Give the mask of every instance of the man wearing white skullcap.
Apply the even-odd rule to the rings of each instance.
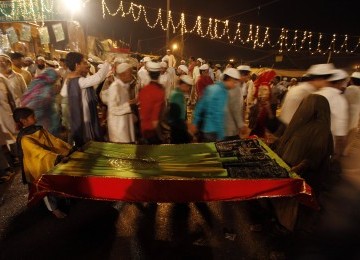
[[[132,68],[130,64],[126,63],[121,63],[116,66],[115,73],[115,80],[110,86],[108,90],[108,116],[107,120],[108,126],[108,134],[110,142],[127,143],[135,143],[135,133],[134,126],[133,117],[130,105],[135,103],[135,100],[130,100],[129,95],[129,86],[132,79]]]
[[[356,140],[356,136],[360,117],[360,72],[355,72],[351,74],[350,80],[350,84],[346,89],[344,94],[348,102],[349,106],[349,123],[347,140],[347,144],[345,149],[343,153],[343,155],[347,156],[350,154],[350,150]]]
[[[185,95],[189,94],[193,84],[193,80],[190,76],[186,75],[181,75],[178,81],[177,86],[171,93],[169,101],[169,107],[168,120],[171,130],[171,143],[176,144],[184,143],[188,143],[191,141],[192,137],[189,135],[187,127],[187,117],[186,100]]]
[[[308,69],[307,73],[309,77],[309,80],[300,84],[295,88],[290,89],[287,93],[284,100],[280,114],[279,119],[283,123],[287,126],[290,122],[293,116],[303,99],[309,95],[322,88],[329,84],[327,79],[332,75],[334,68],[333,64],[317,64],[312,66]]]
[[[144,57],[140,63],[140,67],[137,73],[139,83],[139,87],[140,89],[149,83],[150,81],[149,75],[147,69],[146,71],[146,66],[145,66],[147,62],[151,61],[151,58],[146,56],[147,57]]]
[[[200,75],[200,76],[198,79],[195,84],[195,100],[198,101],[202,96],[207,86],[211,85],[214,83],[210,76],[209,75],[209,68],[208,64],[204,64],[199,67]]]
[[[330,78],[328,78],[329,84],[318,91],[314,94],[322,95],[328,100],[330,108],[331,116],[331,130],[334,140],[334,159],[339,159],[342,155],[345,147],[347,134],[348,134],[348,126],[349,122],[348,105],[347,101],[343,93],[346,87],[349,80],[349,75],[343,70],[338,69],[334,69]]]
[[[167,49],[166,51],[166,55],[162,58],[164,59],[162,60],[167,59],[168,63],[168,66],[174,68],[175,68],[176,64],[176,60],[173,54],[172,54],[170,49]]]
[[[149,76],[151,80],[150,83],[145,86],[140,90],[138,95],[141,127],[141,133],[145,143],[148,144],[160,144],[162,141],[159,135],[158,130],[159,123],[161,118],[162,112],[165,106],[165,92],[163,88],[159,83],[159,79],[161,68],[160,63],[150,61],[146,63],[146,67],[149,73]]]
[[[225,137],[225,113],[228,103],[228,90],[233,89],[238,86],[238,82],[240,78],[240,74],[235,68],[229,68],[224,71],[223,80],[207,87],[203,96],[198,102],[195,108],[192,124],[189,127],[190,132],[194,134],[200,131],[201,135],[198,137],[198,141],[203,142],[211,142],[223,140]]]
[[[184,75],[188,75],[188,67],[187,69],[186,65],[180,65],[177,70],[177,72],[179,76]]]
[[[161,63],[160,61],[161,71],[159,79],[159,82],[163,87],[165,91],[165,99],[166,101],[169,99],[170,93],[171,92],[173,88],[172,86],[173,78],[172,79],[173,75],[168,71],[168,65],[166,61],[162,61]]]

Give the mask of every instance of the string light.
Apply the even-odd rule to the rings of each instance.
[[[282,28],[279,36],[275,43],[270,42],[272,37],[274,40],[275,30],[268,27],[261,31],[261,26],[246,25],[239,23],[236,24],[235,32],[231,34],[231,26],[229,20],[222,20],[214,18],[204,18],[200,16],[196,17],[195,22],[192,29],[187,30],[188,26],[185,21],[185,14],[181,13],[179,21],[175,27],[171,10],[166,14],[166,26],[164,26],[161,7],[158,9],[157,18],[154,23],[150,24],[145,6],[137,6],[131,2],[128,13],[124,11],[124,2],[120,0],[118,9],[113,13],[109,10],[106,0],[102,0],[103,17],[105,18],[107,14],[114,16],[122,10],[122,18],[132,12],[134,21],[138,21],[142,13],[146,23],[149,28],[154,28],[160,25],[161,29],[165,31],[170,29],[174,33],[180,30],[181,34],[189,33],[198,35],[203,38],[207,37],[211,39],[222,39],[225,37],[230,44],[237,44],[250,45],[253,49],[258,48],[263,48],[267,46],[274,48],[278,48],[279,53],[286,51],[293,51],[297,52],[306,50],[304,45],[308,46],[307,50],[312,54],[318,53],[323,55],[331,51],[338,53],[353,53],[359,49],[360,43],[360,37],[351,37],[357,39],[357,45],[351,50],[348,49],[348,42],[349,36],[346,35],[340,49],[336,49],[336,44],[337,38],[333,37],[328,48],[323,48],[322,45],[324,34],[319,33],[315,43],[313,37],[313,32],[302,31],[302,40],[299,39],[299,30],[292,31],[284,28]],[[243,29],[249,32],[245,41],[241,35]],[[138,15],[134,16],[134,6],[139,8]],[[206,20],[207,25],[205,34],[203,30],[203,24]],[[219,36],[219,28],[221,24],[222,32]],[[315,50],[313,44],[317,45]]]

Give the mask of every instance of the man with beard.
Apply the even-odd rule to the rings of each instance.
[[[46,66],[46,59],[42,56],[38,56],[36,60],[36,66],[35,75],[34,75],[35,77],[41,74],[44,70]]]

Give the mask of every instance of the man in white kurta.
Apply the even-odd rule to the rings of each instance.
[[[320,90],[314,93],[323,96],[328,100],[330,106],[331,120],[331,131],[333,135],[334,141],[334,159],[341,157],[344,150],[346,138],[348,133],[348,126],[349,120],[348,107],[348,103],[345,97],[342,93],[348,81],[348,75],[345,71],[341,70],[334,70],[333,75],[329,79],[329,86],[324,87]]]
[[[134,103],[134,100],[130,100],[129,95],[129,91],[130,83],[132,80],[132,70],[131,66],[127,63],[122,63],[116,66],[116,73],[115,80],[110,86],[108,90],[108,126],[108,133],[110,142],[127,143],[135,143],[135,133],[133,117],[132,111],[130,105]]]
[[[140,67],[137,73],[138,80],[139,84],[139,89],[143,88],[145,85],[149,84],[150,80],[150,78],[147,70],[146,69],[146,62],[151,61],[151,58],[149,57],[144,57],[140,62]]]
[[[171,72],[172,68],[168,68],[168,67],[167,63],[163,61],[163,62],[160,63],[161,69],[159,80],[159,82],[163,87],[165,91],[165,100],[168,100],[170,96],[170,94],[173,89],[173,83],[174,79],[173,78],[174,76]],[[168,70],[169,69],[171,70]]]
[[[172,54],[170,49],[167,49],[166,53],[167,51],[167,53],[163,58],[162,60],[165,61],[163,60],[167,60],[169,68],[170,67],[175,68],[176,64],[176,60],[173,54]]]

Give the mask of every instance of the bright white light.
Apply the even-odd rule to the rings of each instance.
[[[66,8],[72,13],[76,13],[80,11],[83,6],[83,4],[82,0],[62,0],[65,7]]]

